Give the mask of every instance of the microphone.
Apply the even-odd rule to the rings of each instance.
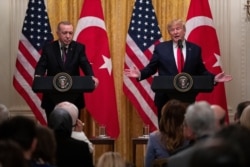
[[[179,48],[183,48],[182,41],[180,38],[177,43],[178,47]]]

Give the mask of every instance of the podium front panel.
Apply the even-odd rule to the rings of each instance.
[[[175,87],[174,84],[174,76],[155,76],[152,83],[151,88],[154,92],[170,92],[175,93],[173,92],[178,92]],[[193,81],[193,85],[191,89],[187,92],[210,92],[212,91],[214,86],[213,81],[213,77],[211,76],[192,76]],[[186,91],[185,93],[187,93]]]
[[[95,89],[94,81],[93,80],[91,76],[72,76],[72,86],[70,90],[68,92],[72,93],[91,92]],[[52,93],[59,92],[54,88],[53,83],[53,76],[47,76],[45,77],[35,77],[33,82],[32,89],[34,92],[39,93],[37,92],[44,93]]]

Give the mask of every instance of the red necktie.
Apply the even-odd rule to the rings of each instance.
[[[184,60],[182,52],[182,48],[180,47],[179,47],[177,49],[177,58],[178,72],[181,73],[184,65]]]

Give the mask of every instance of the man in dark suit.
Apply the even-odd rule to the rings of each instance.
[[[169,35],[171,36],[171,40],[164,42],[160,43],[155,47],[152,58],[146,67],[140,70],[136,66],[131,69],[125,69],[125,75],[136,78],[140,81],[149,77],[157,72],[159,75],[176,76],[179,72],[183,72],[187,73],[191,75],[209,75],[214,78],[214,82],[223,82],[231,80],[233,78],[229,75],[225,75],[223,72],[215,76],[206,69],[203,63],[201,55],[201,48],[197,45],[193,43],[189,42],[184,39],[186,30],[184,22],[181,20],[175,20],[170,22],[167,27]],[[158,110],[158,120],[161,116],[161,109],[166,102],[171,98],[168,93],[160,92],[156,92],[154,101],[156,106]],[[178,64],[178,48],[180,48],[183,56],[183,65],[180,71]],[[189,99],[186,93],[180,95],[182,101],[190,103],[194,102],[195,98]]]
[[[72,119],[69,112],[62,108],[55,108],[51,113],[49,117],[48,126],[52,129],[53,129],[55,136],[57,145],[56,152],[56,158],[57,166],[60,167],[82,167],[80,166],[89,167],[93,167],[93,155],[90,153],[88,144],[86,142],[72,138],[71,136],[72,132]]]
[[[49,76],[54,76],[60,72],[64,72],[72,76],[80,76],[80,67],[86,76],[90,76],[91,75],[96,87],[98,83],[98,79],[94,77],[94,73],[85,53],[85,46],[77,42],[72,40],[73,38],[73,25],[67,21],[63,21],[58,24],[57,29],[58,40],[48,44],[43,48],[41,56],[37,64],[35,71],[35,77],[38,77],[46,75]],[[43,96],[41,105],[45,110],[47,118],[54,108],[56,104],[62,101],[69,101],[76,105],[80,111],[84,106],[84,99],[82,93],[75,93],[72,98],[72,94],[62,93],[57,95],[55,99],[55,94],[51,93],[44,93]]]

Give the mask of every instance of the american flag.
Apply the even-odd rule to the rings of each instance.
[[[18,92],[24,99],[31,109],[35,116],[38,121],[42,124],[46,124],[46,116],[44,110],[42,110],[40,106],[41,102],[41,97],[39,94],[35,94],[32,90],[32,86],[35,66],[36,66],[37,62],[40,57],[40,52],[45,43],[49,42],[53,40],[53,35],[52,35],[48,17],[45,5],[43,0],[29,0],[25,18],[23,24],[21,36],[19,42],[17,57],[16,62],[16,70],[14,74],[13,80],[13,84],[15,88]]]
[[[151,0],[136,0],[133,11],[127,36],[126,43],[126,48],[125,63],[124,68],[126,69],[135,66],[140,69],[146,66],[152,56],[155,45],[162,41],[162,36],[158,24],[155,12]],[[150,125],[150,129],[151,131],[157,128],[158,124],[157,111],[154,102],[154,93],[151,88],[152,77],[148,79],[138,82],[133,78],[129,78],[126,76],[124,76],[123,86],[123,90],[125,94],[135,107],[142,119],[144,123]]]

